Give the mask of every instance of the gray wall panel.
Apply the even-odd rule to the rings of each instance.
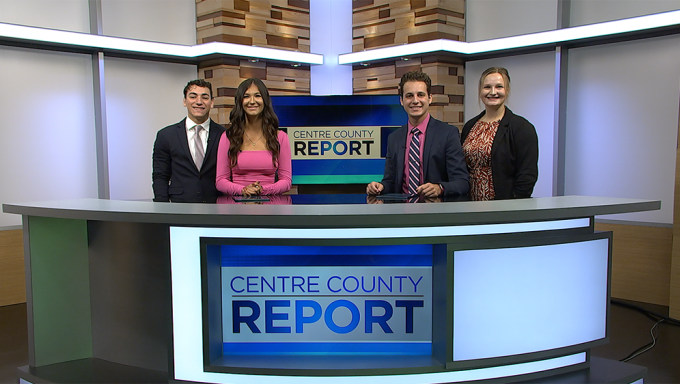
[[[565,194],[655,199],[662,201],[662,211],[636,213],[603,218],[669,224],[673,222],[675,163],[678,123],[678,108],[680,97],[680,73],[677,65],[680,61],[680,36],[664,37],[570,50],[566,131],[566,173]]]

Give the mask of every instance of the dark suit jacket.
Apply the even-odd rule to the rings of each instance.
[[[217,197],[223,195],[215,188],[216,178],[216,168],[217,150],[219,139],[225,128],[211,120],[206,152],[200,172],[194,163],[189,147],[186,130],[185,119],[180,122],[161,129],[158,133],[153,150],[153,168],[152,177],[153,181],[154,201],[161,202],[215,202]]]
[[[526,198],[530,197],[538,177],[538,139],[536,131],[533,125],[522,117],[514,114],[510,109],[506,107],[504,116],[501,120],[492,145],[491,155],[492,173],[495,195],[495,199]],[[464,142],[473,126],[486,112],[482,112],[464,125],[460,142]]]
[[[422,170],[424,183],[442,184],[444,190],[444,195],[460,195],[467,194],[469,190],[469,177],[460,142],[459,132],[456,127],[430,117],[426,132],[422,158]],[[408,131],[408,125],[404,125],[396,131],[389,135],[384,176],[381,182],[384,186],[383,193],[401,193],[404,176],[403,172]]]

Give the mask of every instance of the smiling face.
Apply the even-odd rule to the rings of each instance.
[[[262,95],[259,89],[255,83],[252,83],[249,87],[244,94],[243,99],[243,108],[247,116],[251,117],[255,117],[261,114],[264,108],[264,103]]]
[[[183,104],[187,109],[189,118],[196,124],[201,124],[208,119],[210,110],[212,108],[213,102],[209,87],[191,86],[183,100]]]
[[[500,73],[491,73],[485,77],[480,85],[479,96],[486,108],[498,108],[504,105],[507,94],[507,89],[505,79]]]
[[[427,83],[420,81],[409,81],[403,84],[403,94],[400,100],[400,102],[409,117],[409,120],[414,126],[423,121],[427,114],[429,106],[432,101],[432,95],[427,93]]]

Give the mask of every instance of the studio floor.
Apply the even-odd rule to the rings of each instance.
[[[611,305],[609,330],[610,334],[610,340],[608,344],[592,349],[592,355],[609,359],[618,360],[623,359],[640,347],[652,342],[651,330],[656,321],[639,311],[619,305]],[[28,364],[28,354],[26,308],[26,304],[0,307],[0,383],[19,383],[15,371],[16,367]],[[671,325],[664,321],[659,324],[656,330],[657,340],[655,346],[650,350],[632,359],[630,363],[647,367],[649,372],[644,384],[680,384],[680,326]],[[668,307],[637,303],[627,302],[664,316],[668,315]]]

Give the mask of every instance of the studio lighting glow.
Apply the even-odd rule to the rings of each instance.
[[[159,55],[186,58],[198,58],[211,55],[223,55],[309,64],[323,64],[323,55],[292,51],[219,42],[214,42],[191,46],[185,45],[163,43],[91,34],[31,27],[4,23],[0,23],[0,39],[26,40],[35,42],[123,52]]]
[[[567,43],[592,38],[603,37],[634,32],[638,32],[660,28],[680,25],[680,10],[626,19],[542,32],[503,38],[473,42],[463,42],[443,39],[369,50],[365,51],[339,55],[339,64],[345,64],[364,63],[378,60],[387,59],[438,52],[448,52],[466,55],[560,43]]]

